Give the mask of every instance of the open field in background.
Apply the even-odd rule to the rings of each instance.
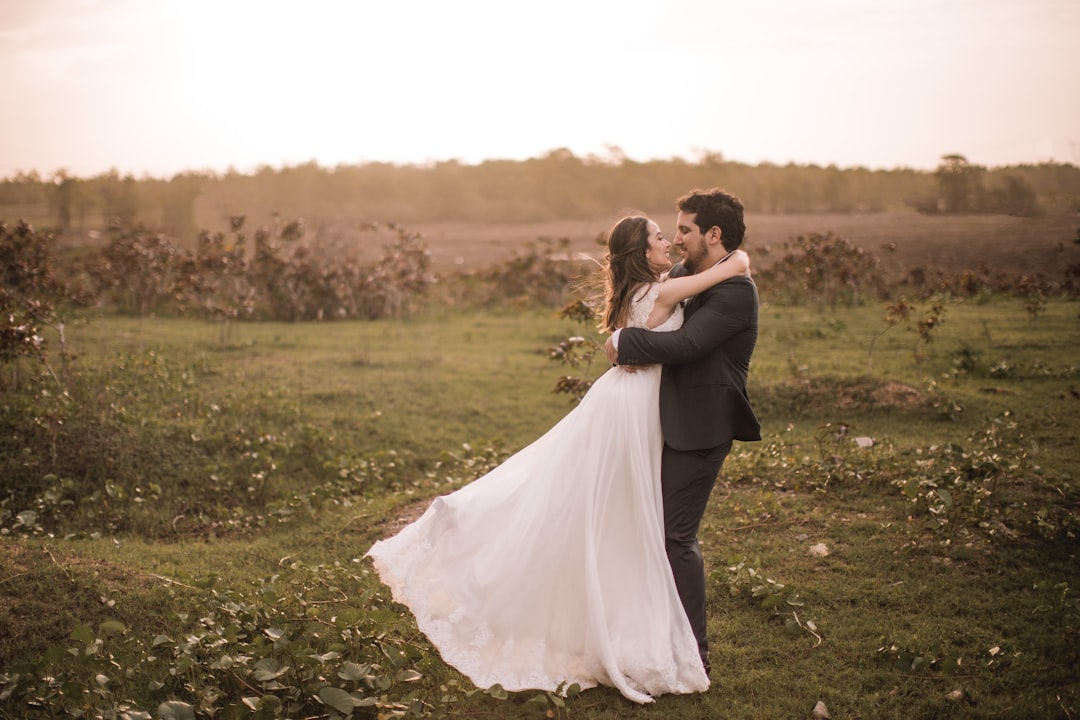
[[[1064,248],[1075,242],[1080,231],[1080,216],[1072,215],[1035,218],[1023,218],[998,215],[929,216],[911,212],[856,215],[774,215],[748,214],[746,247],[756,267],[766,268],[783,251],[785,243],[797,236],[831,232],[850,241],[855,246],[876,254],[890,277],[904,276],[910,268],[978,269],[983,264],[992,269],[1012,273],[1056,272]],[[566,221],[530,224],[481,226],[463,223],[421,224],[411,228],[422,233],[431,251],[435,268],[476,267],[502,260],[538,237],[569,238],[571,251],[602,257],[603,251],[597,241],[622,214],[609,216],[586,221]],[[675,210],[664,208],[648,212],[669,238],[674,237]]]
[[[911,211],[857,214],[773,214],[747,213],[747,250],[753,254],[756,267],[765,268],[794,236],[831,232],[878,256],[890,277],[903,276],[913,267],[979,269],[980,265],[1010,273],[1033,273],[1055,268],[1064,247],[1076,241],[1080,228],[1080,214],[1062,214],[1039,217],[1017,217],[993,214],[961,215],[926,215]],[[476,223],[453,221],[407,225],[407,229],[421,233],[431,252],[435,272],[481,268],[504,260],[537,238],[568,239],[570,252],[602,257],[598,240],[624,212],[616,208],[609,215],[583,220],[558,220],[528,223]],[[395,233],[389,230],[373,233],[365,229],[370,221],[393,222],[393,217],[354,217],[344,208],[341,215],[305,216],[308,231],[318,238],[332,238],[344,247],[355,248],[360,257],[371,259],[379,257],[383,244],[394,242]],[[11,223],[25,216],[37,227],[48,227],[50,222],[43,208],[7,206],[1,219]],[[659,222],[664,233],[673,238],[676,213],[672,206],[640,210]],[[199,214],[199,227],[212,231],[227,230],[228,218],[206,209]],[[271,215],[253,211],[248,213],[248,228],[272,225]]]
[[[81,446],[96,437],[114,444],[80,450],[113,479],[132,472],[141,491],[96,498],[45,496],[40,511],[60,510],[60,533],[14,533],[0,540],[0,691],[0,719],[13,720],[31,712],[9,698],[52,698],[33,717],[63,716],[63,701],[92,715],[120,701],[152,713],[166,700],[184,700],[206,717],[273,717],[278,696],[303,698],[303,717],[336,717],[317,697],[324,686],[380,701],[383,715],[413,711],[460,718],[807,718],[820,700],[834,719],[1080,718],[1079,490],[1074,466],[1080,433],[1080,335],[1077,303],[1053,300],[1034,322],[1019,300],[949,302],[944,323],[916,360],[915,332],[895,326],[876,341],[869,371],[869,340],[885,328],[878,303],[824,314],[814,308],[764,306],[749,390],[763,422],[763,442],[737,445],[712,498],[701,534],[708,565],[715,686],[703,696],[661,698],[653,707],[635,707],[607,688],[592,689],[560,706],[548,695],[468,693],[469,684],[443,663],[360,557],[371,544],[485,465],[454,464],[448,454],[495,457],[496,438],[512,451],[541,434],[569,409],[569,400],[550,391],[565,368],[548,360],[545,349],[582,327],[543,311],[435,313],[408,321],[240,324],[224,348],[215,324],[197,320],[87,316],[67,329],[84,376],[73,389],[64,430]],[[49,463],[8,444],[19,463]],[[872,437],[874,447],[859,450],[852,436]],[[369,707],[356,707],[352,717],[376,717]],[[952,490],[948,507],[934,488]]]

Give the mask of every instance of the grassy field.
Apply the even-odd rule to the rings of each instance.
[[[906,324],[887,329],[880,304],[832,312],[764,305],[749,391],[763,422],[763,442],[737,445],[714,492],[701,534],[708,567],[714,685],[708,693],[636,707],[603,687],[563,701],[549,694],[477,693],[438,657],[361,557],[371,543],[418,513],[433,496],[452,490],[546,430],[571,407],[566,396],[551,392],[564,368],[547,359],[547,348],[584,328],[543,311],[438,314],[403,322],[241,325],[223,347],[217,326],[199,321],[89,317],[67,329],[80,369],[65,400],[45,375],[1,402],[5,427],[34,407],[36,423],[4,440],[5,468],[42,485],[35,508],[41,528],[7,519],[0,558],[0,717],[104,716],[118,710],[188,718],[178,699],[207,717],[272,717],[285,713],[280,698],[295,698],[305,718],[343,715],[331,685],[377,702],[382,716],[426,712],[457,717],[695,718],[807,718],[820,700],[833,718],[1073,718],[1080,715],[1079,486],[1073,476],[1080,423],[1080,339],[1077,304],[1053,300],[1034,321],[1019,300],[949,302],[929,345]],[[80,468],[104,489],[92,496],[64,494],[63,478]],[[375,707],[357,704],[354,717],[375,717]]]

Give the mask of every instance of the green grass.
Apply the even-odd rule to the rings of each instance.
[[[983,304],[969,301],[947,303],[943,324],[932,332],[930,343],[916,343],[918,335],[908,323],[888,329],[882,305],[832,312],[806,308],[764,308],[761,318],[761,337],[752,363],[751,394],[757,393],[766,433],[783,431],[792,422],[809,432],[806,422],[851,422],[859,434],[888,437],[903,445],[920,446],[982,430],[986,419],[1009,409],[1023,414],[1025,433],[1040,446],[1040,458],[1059,472],[1070,471],[1076,428],[1077,399],[1073,393],[1080,388],[1080,309],[1074,303],[1054,303],[1033,322],[1019,302],[994,300]],[[916,303],[915,321],[925,313],[930,303]],[[883,332],[870,356],[868,348],[874,335]],[[773,410],[772,402],[786,404]]]
[[[195,320],[146,321],[140,331],[138,321],[112,318],[90,321],[80,333],[75,349],[98,365],[119,354],[154,352],[178,366],[193,365],[205,369],[198,379],[205,396],[235,403],[249,403],[251,412],[295,417],[341,433],[361,449],[393,447],[429,456],[478,438],[499,436],[515,446],[529,440],[535,432],[535,421],[549,425],[565,411],[565,400],[545,396],[531,414],[519,412],[524,396],[535,397],[551,389],[551,364],[543,361],[542,352],[572,331],[574,325],[543,312],[520,315],[476,315],[445,321],[440,317],[406,322],[346,322],[299,324],[236,324],[225,344],[220,343],[218,326]],[[516,332],[524,323],[531,332]]]
[[[583,328],[547,313],[451,314],[403,322],[239,325],[222,346],[217,326],[196,321],[94,317],[67,329],[78,359],[67,403],[57,399],[52,378],[40,377],[0,401],[5,432],[1,473],[35,484],[50,470],[88,487],[122,486],[123,491],[71,498],[39,533],[20,528],[6,534],[0,568],[0,677],[47,672],[36,660],[52,646],[68,647],[73,629],[121,619],[131,640],[198,635],[240,605],[282,627],[306,617],[296,631],[314,643],[328,620],[353,608],[365,614],[364,632],[334,646],[351,659],[392,665],[397,652],[424,677],[386,691],[456,717],[699,718],[806,718],[820,699],[834,718],[1072,718],[1080,714],[1080,566],[1077,561],[1080,496],[1073,469],[1080,419],[1078,305],[1055,301],[1033,322],[1018,301],[951,303],[930,344],[918,346],[909,326],[895,326],[877,340],[869,370],[869,340],[885,328],[883,306],[836,310],[763,306],[750,391],[763,423],[764,442],[737,445],[714,492],[701,533],[708,571],[714,686],[708,693],[636,707],[605,687],[568,699],[565,706],[467,693],[468,683],[441,662],[403,608],[392,603],[362,554],[404,514],[469,477],[463,446],[522,448],[569,410],[567,397],[550,392],[563,368],[549,361],[542,350]],[[207,647],[198,667],[155,694],[136,682],[128,694],[149,705],[218,688],[235,697],[253,695],[230,674],[210,669],[216,655]],[[975,469],[997,478],[987,498],[958,483],[944,511],[930,481],[945,488],[946,468]],[[126,646],[115,646],[114,663],[150,678],[156,666]],[[23,717],[23,708],[0,699],[0,718]],[[47,433],[49,408],[65,417],[55,436]],[[851,436],[874,437],[873,449],[857,449]],[[843,423],[852,428],[839,442],[830,434]],[[829,548],[824,558],[809,552],[818,543]],[[271,652],[253,640],[247,652]]]

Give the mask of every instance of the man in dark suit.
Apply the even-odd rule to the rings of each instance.
[[[697,535],[711,491],[733,441],[760,441],[760,426],[747,397],[746,384],[749,364],[758,334],[758,294],[752,279],[743,275],[717,284],[685,302],[683,328],[670,332],[652,332],[638,327],[617,330],[606,344],[611,362],[626,365],[664,364],[660,392],[660,412],[664,441],[661,477],[667,553],[681,600],[695,634],[707,673],[710,669],[706,630],[704,566]],[[675,246],[682,254],[682,261],[672,269],[670,276],[695,274],[726,260],[742,243],[745,231],[742,204],[738,198],[717,188],[710,190],[695,190],[679,199]]]

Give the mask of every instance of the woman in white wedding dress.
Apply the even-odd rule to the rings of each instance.
[[[679,598],[665,552],[659,469],[663,442],[659,417],[660,365],[632,371],[613,367],[596,380],[581,402],[547,433],[484,476],[451,494],[436,499],[424,515],[391,538],[377,542],[367,553],[396,601],[407,605],[444,660],[483,689],[498,683],[507,690],[553,690],[576,683],[583,689],[601,684],[617,688],[627,699],[644,704],[660,694],[701,692],[710,687],[693,634]],[[609,232],[603,330],[626,326],[671,330],[682,326],[681,301],[721,281],[748,271],[748,257],[740,251],[729,261],[696,275],[661,281],[662,273],[670,268],[669,244],[654,221],[637,215],[621,219]]]

